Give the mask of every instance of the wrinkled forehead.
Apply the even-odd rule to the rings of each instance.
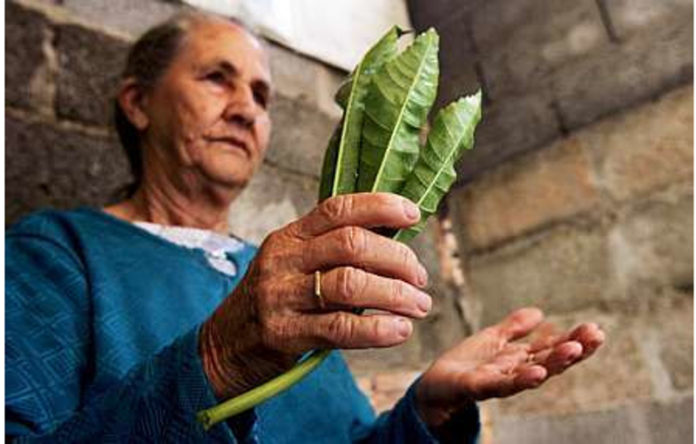
[[[207,18],[203,20],[196,20],[186,25],[185,35],[180,52],[180,57],[184,57],[193,63],[204,63],[213,59],[218,60],[222,59],[227,60],[240,69],[248,70],[250,75],[262,78],[270,84],[270,68],[267,50],[260,40],[238,23],[222,18]]]

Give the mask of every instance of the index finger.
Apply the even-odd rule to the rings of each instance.
[[[336,196],[323,201],[308,214],[288,226],[291,233],[303,239],[307,239],[320,235],[337,228],[348,226],[358,226],[366,228],[382,227],[397,228],[406,228],[412,226],[420,220],[420,210],[414,203],[403,197],[390,193],[356,193]]]
[[[504,320],[494,326],[495,330],[507,340],[515,340],[526,336],[542,323],[544,317],[542,311],[536,308],[529,307],[520,309],[507,316]]]

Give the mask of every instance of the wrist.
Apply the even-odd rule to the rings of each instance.
[[[453,432],[458,435],[462,428],[466,429],[472,426],[471,422],[478,424],[478,408],[474,399],[467,396],[461,397],[456,403],[450,402],[438,402],[433,400],[428,397],[427,390],[419,381],[415,394],[415,401],[416,409],[420,417],[434,435],[443,442],[450,442],[448,438]]]
[[[431,430],[439,427],[450,419],[452,414],[451,409],[445,408],[432,402],[428,402],[426,390],[421,381],[419,381],[415,393],[415,399],[416,409],[420,417],[423,421]]]
[[[252,319],[253,315],[244,315],[253,312],[244,308],[251,304],[242,294],[235,294],[223,303],[201,327],[199,334],[199,352],[203,369],[217,399],[227,399],[241,394],[267,381],[291,367],[295,363],[296,357],[266,348],[261,340],[261,336],[254,326],[259,324]],[[234,307],[230,306],[232,298],[235,302]],[[234,312],[234,317],[228,314]]]

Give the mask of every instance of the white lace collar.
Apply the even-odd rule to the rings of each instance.
[[[234,262],[228,259],[228,254],[233,254],[239,252],[244,248],[244,244],[239,240],[233,237],[219,234],[210,230],[189,227],[175,226],[169,226],[147,222],[134,222],[134,225],[145,230],[154,235],[164,239],[180,246],[192,249],[200,249],[204,251],[207,259],[211,266],[224,273],[233,276],[237,274],[237,269]]]

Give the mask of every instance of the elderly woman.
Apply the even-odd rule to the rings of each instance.
[[[138,181],[127,199],[107,208],[40,212],[22,220],[8,231],[6,245],[6,434],[21,439],[42,438],[57,442],[150,441],[193,442],[393,442],[474,441],[479,431],[476,401],[537,387],[549,378],[590,355],[603,341],[602,330],[590,323],[558,336],[545,336],[531,344],[517,341],[531,333],[544,317],[538,309],[523,309],[461,342],[434,362],[391,411],[376,418],[337,350],[312,374],[290,390],[207,431],[194,419],[197,412],[253,388],[289,369],[305,352],[316,349],[387,347],[405,342],[413,330],[411,320],[425,317],[431,306],[431,298],[423,290],[428,276],[414,253],[406,246],[375,234],[370,227],[408,227],[420,219],[417,206],[392,194],[355,194],[328,199],[307,215],[272,233],[258,248],[227,234],[228,208],[244,188],[265,156],[271,126],[268,109],[272,89],[267,56],[259,39],[235,21],[199,14],[180,15],[146,33],[131,50],[117,99],[116,125]],[[313,294],[314,272],[321,270],[322,301]],[[355,315],[352,308],[376,308],[380,314]]]

